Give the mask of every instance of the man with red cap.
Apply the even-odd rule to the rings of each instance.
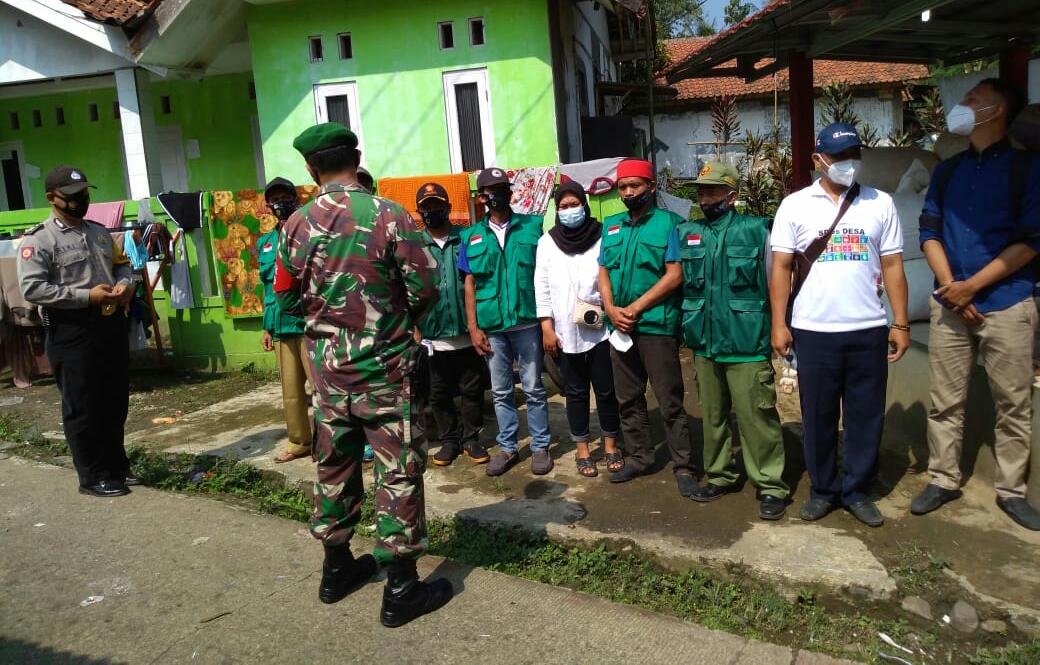
[[[697,489],[687,417],[683,404],[684,388],[679,359],[678,333],[680,322],[679,288],[683,281],[677,227],[683,220],[679,216],[655,206],[656,185],[652,164],[641,160],[623,160],[617,168],[617,188],[628,211],[607,217],[603,225],[599,274],[600,290],[612,330],[611,353],[616,395],[621,412],[621,426],[629,459],[625,467],[611,476],[611,482],[625,482],[651,471],[655,458],[645,394],[648,379],[653,389],[666,425],[666,437],[680,494],[688,497]]]

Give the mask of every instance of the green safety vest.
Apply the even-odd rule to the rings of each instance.
[[[703,220],[684,223],[678,231],[684,278],[682,293],[682,329],[685,344],[698,355],[722,362],[745,362],[768,359],[770,354],[770,318],[765,254],[769,230],[767,218],[742,215],[731,211],[710,225]]]
[[[669,237],[683,220],[676,214],[657,208],[632,223],[628,211],[607,217],[603,224],[603,235],[601,245],[601,265],[609,271],[615,307],[624,307],[635,301],[658,282],[665,273],[666,266],[664,258]],[[679,295],[677,291],[653,307],[642,313],[636,326],[636,332],[644,334],[674,336],[678,334],[680,318]]]
[[[303,319],[294,315],[284,312],[279,305],[273,288],[279,231],[275,229],[259,237],[257,241],[257,251],[259,275],[264,288],[263,317],[262,327],[277,340],[303,335],[305,328],[305,323]]]
[[[518,325],[536,322],[534,275],[537,244],[542,232],[542,217],[513,213],[507,232],[504,251],[500,246],[494,233],[490,228],[488,215],[477,225],[465,229],[461,234],[461,241],[465,248],[468,263],[475,282],[476,313],[478,326],[487,333],[500,332]]]
[[[464,281],[457,268],[460,240],[459,231],[453,227],[450,231],[443,248],[434,241],[427,231],[423,233],[428,249],[437,261],[439,273],[438,299],[433,309],[420,323],[420,328],[425,339],[441,339],[458,336],[467,332],[464,293]]]

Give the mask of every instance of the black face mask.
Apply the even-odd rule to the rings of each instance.
[[[488,206],[491,209],[499,212],[503,212],[509,210],[511,201],[511,192],[492,192],[487,194]]]
[[[429,228],[436,229],[441,228],[449,223],[449,214],[447,210],[442,209],[438,210],[423,211],[420,213],[425,225]]]
[[[700,204],[701,209],[708,221],[713,222],[725,215],[731,208],[731,204],[727,200],[723,199],[723,200],[710,204]]]
[[[268,205],[279,221],[286,221],[298,207],[296,201],[283,201],[271,203]]]
[[[651,191],[648,189],[640,194],[622,199],[623,203],[629,211],[633,211],[643,209],[651,200],[652,195]]]
[[[72,218],[82,219],[85,215],[89,206],[90,200],[90,196],[88,190],[83,191],[72,195],[59,195],[60,200],[64,202],[63,212]]]

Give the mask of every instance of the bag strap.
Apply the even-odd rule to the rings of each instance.
[[[859,183],[855,183],[848,191],[839,208],[839,210],[827,233],[813,240],[807,248],[803,255],[810,265],[814,263],[821,256],[837,226],[848,211],[860,192],[860,187]]]

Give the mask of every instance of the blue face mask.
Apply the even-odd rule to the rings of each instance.
[[[558,215],[560,223],[566,227],[571,228],[575,228],[581,225],[585,220],[585,210],[583,206],[558,210]]]

